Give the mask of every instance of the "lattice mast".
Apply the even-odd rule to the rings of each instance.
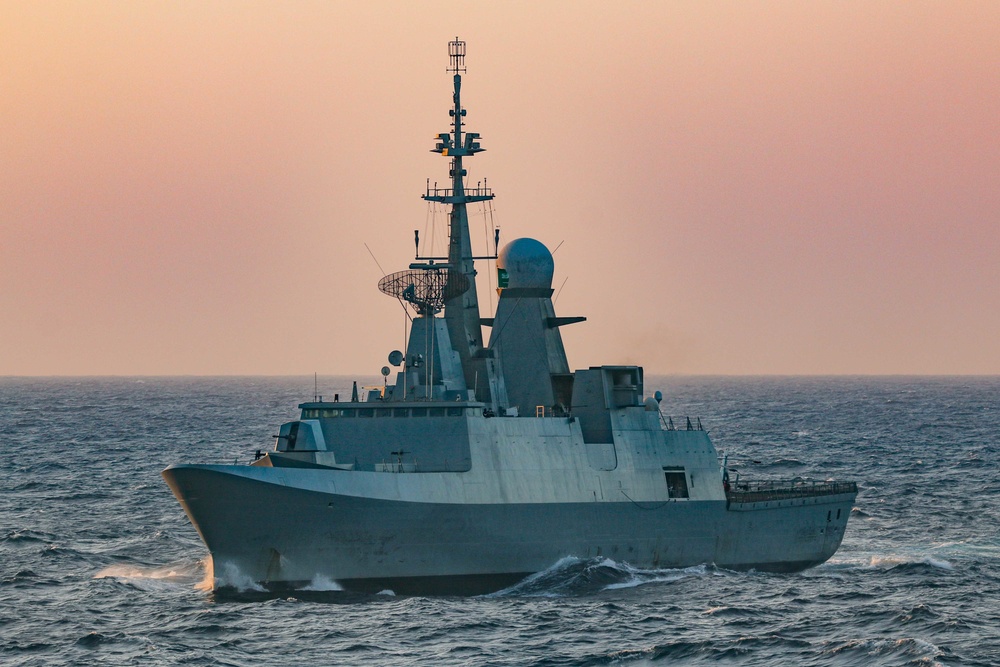
[[[451,133],[440,133],[432,151],[451,158],[450,176],[451,188],[428,187],[422,198],[428,201],[450,204],[448,262],[449,272],[457,280],[467,280],[469,286],[460,294],[444,302],[444,314],[452,344],[458,352],[468,388],[473,388],[479,400],[496,405],[498,401],[505,401],[503,389],[497,386],[497,376],[483,344],[482,329],[475,278],[474,260],[468,223],[467,204],[494,199],[489,187],[466,188],[463,180],[467,173],[463,166],[463,159],[483,151],[478,141],[480,134],[472,132],[463,132],[463,122],[466,112],[461,103],[461,73],[465,71],[465,42],[457,39],[449,43],[450,64],[448,71],[452,72],[454,85]],[[420,257],[418,240],[418,259],[433,259]]]

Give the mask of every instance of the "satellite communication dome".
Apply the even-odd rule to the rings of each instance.
[[[506,270],[508,281],[506,287],[513,288],[534,288],[551,289],[554,270],[554,264],[552,255],[544,244],[534,239],[528,238],[521,238],[510,242],[500,251],[497,261],[497,269]]]

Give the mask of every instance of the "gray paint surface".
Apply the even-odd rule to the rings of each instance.
[[[375,577],[393,579],[529,573],[545,569],[564,557],[607,556],[642,567],[681,567],[705,562],[732,569],[796,570],[823,562],[839,548],[853,501],[853,494],[804,500],[800,504],[727,511],[725,501],[526,503],[425,503],[295,489],[296,470],[285,470],[283,485],[239,475],[223,466],[169,468],[164,475],[177,494],[186,496],[185,507],[211,550],[217,572],[230,567],[262,584],[309,582],[320,575],[349,586],[351,580]],[[840,517],[827,522],[827,512]]]

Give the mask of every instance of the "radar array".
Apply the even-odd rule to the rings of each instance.
[[[384,293],[410,303],[419,315],[432,315],[442,310],[445,301],[459,296],[469,289],[470,284],[468,278],[461,273],[443,268],[428,268],[399,271],[385,276],[379,281],[378,288]]]

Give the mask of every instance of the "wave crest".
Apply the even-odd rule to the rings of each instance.
[[[709,566],[701,565],[677,569],[649,569],[637,568],[626,562],[621,562],[608,558],[596,558],[586,559],[570,556],[561,559],[545,570],[532,574],[516,584],[485,597],[519,596],[534,597],[559,597],[588,594],[604,590],[616,590],[656,583],[668,583],[694,576],[705,576],[709,571]]]
[[[159,590],[172,587],[197,585],[203,578],[203,572],[204,562],[196,561],[157,566],[144,566],[132,564],[115,564],[107,566],[93,575],[93,579],[113,579],[143,590]]]
[[[884,556],[873,556],[870,558],[869,565],[874,568],[885,569],[904,569],[927,566],[948,571],[952,571],[955,569],[953,564],[948,561],[930,556],[914,557],[909,557],[893,555],[886,555]]]

